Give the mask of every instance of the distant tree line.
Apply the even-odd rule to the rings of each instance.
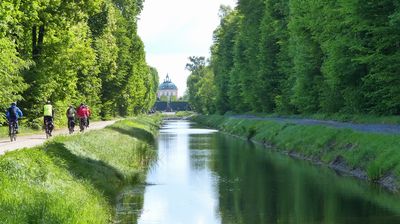
[[[400,115],[400,2],[396,0],[239,0],[236,9],[222,6],[220,12],[221,19],[219,27],[214,31],[214,43],[211,49],[211,56],[206,65],[194,69],[188,81],[190,98],[198,111],[208,113],[233,111],[240,112],[253,111],[257,112],[298,113],[347,113]],[[216,88],[212,98],[203,96],[201,85],[206,85],[209,90]]]
[[[59,110],[59,117],[63,117],[67,105],[85,103],[89,105],[94,113],[103,117],[118,115],[130,115],[149,110],[155,102],[158,83],[158,75],[156,70],[148,66],[145,60],[144,45],[137,33],[137,17],[142,9],[143,0],[84,0],[80,1],[60,0],[32,0],[28,1],[12,0],[1,0],[0,5],[0,108],[5,109],[12,101],[18,101],[18,105],[31,120],[42,116],[42,104],[49,99]],[[0,121],[4,121],[4,116],[0,115]]]

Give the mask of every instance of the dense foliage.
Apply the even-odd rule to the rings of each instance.
[[[195,110],[206,114],[215,112],[215,99],[214,94],[216,90],[214,83],[214,77],[212,72],[209,67],[206,67],[206,62],[204,57],[189,57],[190,63],[187,63],[186,68],[188,70],[192,73],[188,78],[187,82],[188,88],[188,100],[192,108],[196,109]]]
[[[85,103],[89,105],[94,115],[105,117],[117,115],[127,115],[136,114],[150,109],[154,103],[156,87],[158,81],[157,72],[150,68],[146,63],[143,43],[137,33],[137,17],[142,8],[143,0],[113,0],[57,1],[41,0],[24,1],[2,0],[0,6],[0,108],[6,109],[12,101],[16,101],[30,120],[34,120],[41,116],[43,103],[48,100],[52,101],[56,110],[56,118],[63,119],[67,105]]]
[[[210,63],[206,66],[213,74],[215,91],[213,104],[221,114],[229,111],[242,112],[253,111],[257,112],[296,113],[308,114],[313,113],[337,113],[400,115],[400,2],[393,0],[370,0],[366,1],[354,0],[239,0],[236,8],[221,7],[221,21],[219,26],[214,32],[214,43],[211,49]],[[194,72],[188,82],[190,88],[190,82],[201,77]],[[192,88],[188,93],[200,96],[200,92]],[[195,107],[199,111],[203,110]]]

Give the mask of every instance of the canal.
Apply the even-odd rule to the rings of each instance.
[[[210,224],[217,223],[236,224],[295,223],[355,223],[400,223],[400,198],[383,190],[377,186],[335,173],[334,171],[325,167],[320,167],[282,155],[258,145],[208,129],[200,128],[195,124],[188,121],[166,121],[161,130],[158,139],[158,161],[148,173],[146,184],[141,190],[133,189],[132,192],[138,193],[140,206],[134,213],[137,223],[144,224]]]

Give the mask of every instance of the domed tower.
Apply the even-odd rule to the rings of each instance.
[[[168,101],[175,100],[177,99],[178,95],[178,89],[174,83],[172,83],[171,78],[170,80],[168,73],[163,83],[160,84],[158,90],[157,95],[158,99],[163,100],[163,99]]]

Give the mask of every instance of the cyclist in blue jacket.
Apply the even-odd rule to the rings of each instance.
[[[16,123],[16,131],[18,134],[18,119],[23,116],[23,114],[21,110],[17,107],[15,102],[14,101],[8,109],[7,109],[6,113],[6,117],[9,123],[13,121],[14,122]]]

